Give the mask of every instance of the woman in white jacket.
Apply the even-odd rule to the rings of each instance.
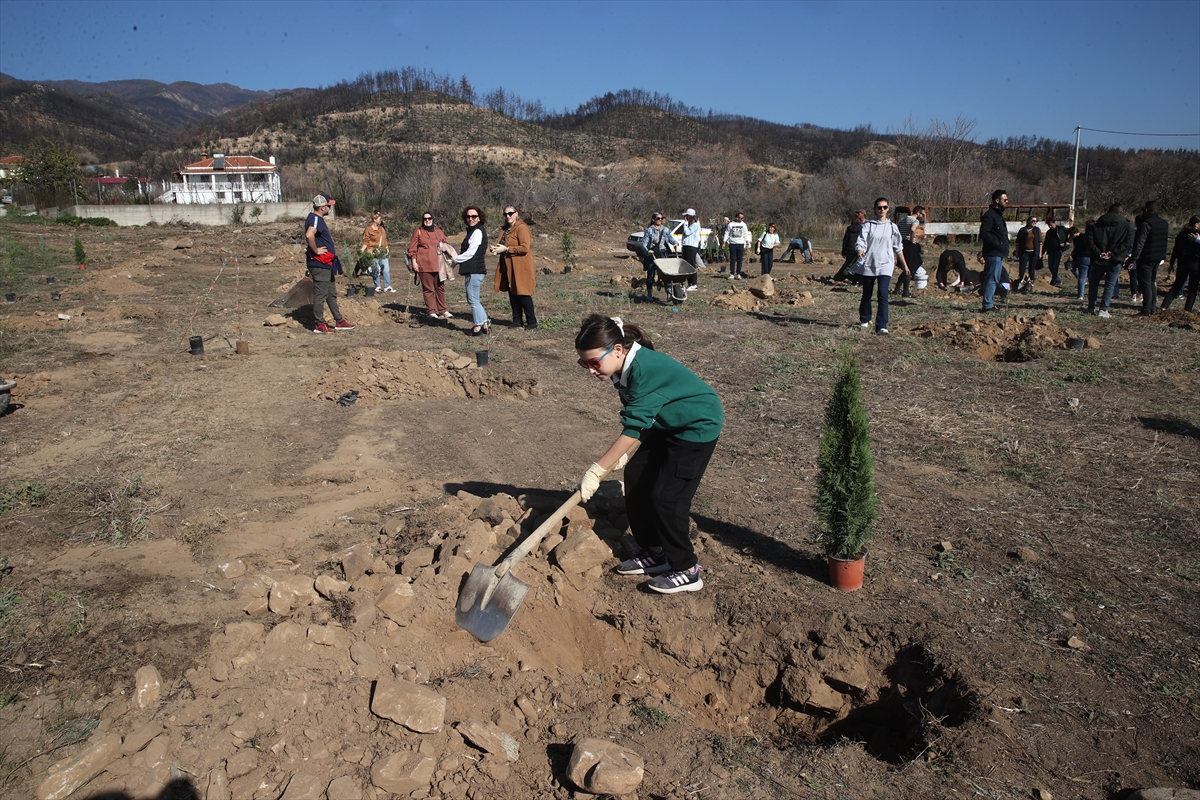
[[[897,261],[908,275],[908,268],[904,260],[902,239],[898,227],[887,218],[889,206],[888,198],[880,197],[874,203],[875,218],[864,221],[856,246],[858,260],[851,272],[862,277],[863,291],[859,309],[860,318],[859,326],[865,329],[870,326],[872,315],[872,291],[876,291],[878,300],[878,313],[875,319],[875,333],[882,335],[888,334],[888,291],[891,277]]]

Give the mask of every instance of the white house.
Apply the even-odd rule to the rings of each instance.
[[[267,161],[251,156],[230,156],[216,154],[186,166],[175,175],[181,180],[163,185],[163,193],[156,201],[165,203],[198,204],[276,203],[282,200],[281,183],[273,155]]]

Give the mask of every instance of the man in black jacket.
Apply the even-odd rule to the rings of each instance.
[[[1104,318],[1110,317],[1109,309],[1124,260],[1130,249],[1133,237],[1132,224],[1124,217],[1122,204],[1114,204],[1095,224],[1089,246],[1091,257],[1091,268],[1089,274],[1088,312]],[[1096,307],[1097,286],[1103,274],[1106,284],[1100,307]]]
[[[1156,305],[1157,291],[1157,269],[1166,258],[1168,243],[1168,223],[1159,216],[1159,202],[1151,200],[1146,203],[1134,241],[1133,248],[1129,261],[1136,264],[1140,283],[1140,293],[1143,299],[1141,315],[1145,317],[1159,312]]]
[[[1061,287],[1061,281],[1059,277],[1059,267],[1062,256],[1068,245],[1068,233],[1066,228],[1058,225],[1052,214],[1046,219],[1047,229],[1044,239],[1044,251],[1051,276],[1051,287]]]
[[[860,209],[853,215],[851,223],[846,229],[844,233],[841,253],[846,261],[832,279],[838,281],[848,280],[854,283],[858,283],[857,276],[851,274],[851,269],[857,261],[858,257],[856,246],[863,224],[867,218],[865,209]]]
[[[984,266],[982,308],[983,312],[990,312],[995,310],[994,300],[996,289],[999,283],[1004,261],[1009,251],[1009,235],[1003,213],[1008,204],[1008,196],[1006,190],[998,189],[991,194],[991,206],[982,217],[979,236],[982,246],[981,256]]]

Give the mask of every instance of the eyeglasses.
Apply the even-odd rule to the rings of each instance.
[[[664,217],[660,216],[657,216],[653,217],[653,220],[658,221],[660,221],[664,219]]]
[[[889,206],[885,205],[876,205],[874,210],[888,210]]]
[[[478,219],[480,215],[476,214],[467,214],[466,217],[468,219]]]
[[[600,370],[602,360],[612,352],[616,345],[615,343],[598,358],[592,359],[578,359],[577,363],[582,367],[589,370]]]
[[[425,216],[424,218],[423,216],[423,221],[432,221],[433,218],[430,216]]]
[[[514,216],[518,213],[514,210],[515,211],[507,211],[503,212],[506,217],[510,216]]]

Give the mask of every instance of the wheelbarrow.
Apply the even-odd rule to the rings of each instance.
[[[563,518],[581,501],[581,493],[577,490],[534,531],[495,566],[477,563],[462,588],[456,608],[456,623],[483,642],[491,641],[503,632],[515,614],[531,585],[512,575],[511,569],[534,549],[550,532],[561,527]],[[636,452],[639,443],[635,442],[627,453],[630,457]],[[609,475],[610,469],[602,477]]]
[[[661,257],[654,260],[658,281],[665,289],[668,299],[678,303],[684,302],[687,298],[686,285],[696,273],[696,267],[679,257]]]

